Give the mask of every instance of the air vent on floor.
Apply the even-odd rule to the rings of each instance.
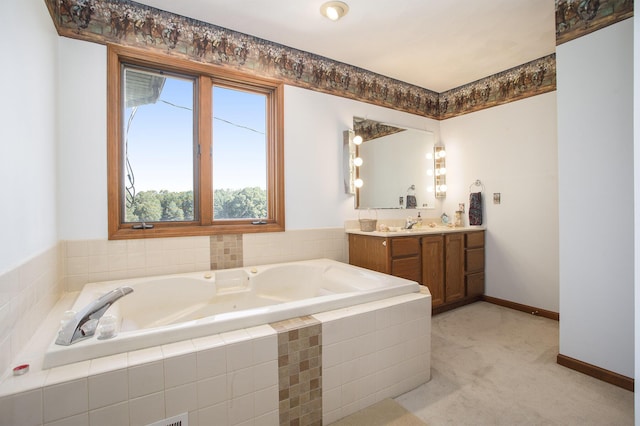
[[[147,426],[188,426],[188,413],[185,412],[176,416],[159,421]]]

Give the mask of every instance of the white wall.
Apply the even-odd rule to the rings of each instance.
[[[634,172],[635,194],[634,200],[635,252],[640,254],[640,114],[634,114]],[[638,14],[634,14],[634,20],[634,111],[640,111],[640,84],[636,83],[635,80],[640,78],[640,18]],[[640,310],[635,309],[635,383],[640,379]],[[639,256],[635,256],[635,307],[640,306],[640,260]],[[640,413],[640,392],[635,392],[635,412]],[[640,425],[640,415],[635,418],[635,425]]]
[[[106,136],[106,46],[60,37],[59,42],[60,73],[58,81],[60,96],[58,100],[60,131],[58,153],[59,157],[58,168],[58,208],[59,216],[58,227],[61,240],[90,239],[106,239],[108,234]]]
[[[557,48],[558,128],[560,259],[560,353],[629,377],[634,375],[634,293],[633,275],[634,271],[633,136],[633,76],[633,20],[629,19],[561,45]]]
[[[9,270],[30,258],[54,246],[57,242],[56,217],[56,152],[57,110],[56,106],[57,86],[57,36],[44,1],[4,1],[0,18],[0,49],[4,59],[0,71],[0,142],[2,146],[0,153],[0,198],[2,202],[0,213],[0,273]]]
[[[478,179],[483,183],[483,224],[487,225],[486,244],[486,295],[558,312],[558,223],[556,109],[556,93],[553,92],[446,120],[441,123],[441,138],[447,150],[447,195],[443,210],[452,218],[459,203],[464,203],[468,213],[470,185]],[[493,193],[501,193],[501,204],[495,205],[492,200]],[[470,192],[477,192],[480,188],[473,186]],[[464,220],[468,225],[468,215]]]

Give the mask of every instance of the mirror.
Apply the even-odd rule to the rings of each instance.
[[[435,195],[433,191],[434,180],[433,175],[433,154],[435,138],[432,132],[401,127],[354,116],[353,123],[354,134],[363,138],[363,143],[356,147],[356,157],[362,158],[362,165],[356,168],[356,177],[362,179],[362,187],[356,188],[355,208],[360,209],[373,208],[378,209],[422,208],[431,209],[435,208]]]

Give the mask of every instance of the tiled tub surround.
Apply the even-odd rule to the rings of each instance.
[[[66,241],[60,243],[66,271],[65,277],[66,291],[78,291],[86,283],[147,276],[192,272],[213,269],[225,269],[243,266],[285,262],[317,258],[327,258],[347,263],[347,238],[343,228],[328,228],[270,233],[171,238],[157,238],[126,240],[88,240]]]
[[[206,237],[162,238],[112,241],[106,240],[83,240],[61,241],[53,247],[8,271],[0,271],[0,372],[6,370],[21,351],[63,292],[78,291],[85,283],[124,278],[197,271],[210,269],[214,265],[227,265],[230,261],[240,265],[254,265],[324,257],[347,263],[347,240],[343,228],[329,228],[288,231],[283,233],[243,234],[241,243],[237,241],[238,235],[226,236],[218,242],[218,236]],[[235,245],[235,259],[231,258],[234,248],[229,247],[229,253],[225,253],[225,245],[229,246],[231,240]],[[238,246],[243,247],[238,255]]]
[[[61,245],[58,244],[11,270],[0,274],[0,372],[7,370],[11,363],[22,350],[45,319],[47,315],[55,305],[64,291],[64,258]]]
[[[291,319],[271,324],[278,333],[279,416],[281,425],[297,424],[302,425],[322,425],[322,324],[311,316],[305,316]]]
[[[322,374],[323,424],[329,424],[386,398],[398,396],[430,380],[431,328],[431,296],[425,288],[423,294],[409,294],[378,302],[317,314],[313,317],[322,323]]]
[[[131,294],[120,299],[105,313],[113,316],[116,323],[121,325],[117,334],[110,339],[91,338],[68,346],[52,345],[45,352],[43,368],[50,368],[67,364],[179,341],[201,337],[327,311],[408,293],[419,292],[421,287],[414,282],[328,259],[307,260],[220,270],[128,279],[86,284],[77,296],[71,308],[75,312],[81,311],[103,295],[125,286],[131,289]]]
[[[0,386],[0,425],[134,425],[143,425],[188,411],[190,426],[219,424],[240,425],[278,425],[281,421],[279,402],[282,389],[279,383],[278,360],[283,356],[274,327],[264,325],[195,339],[38,371],[37,363],[32,363],[32,370],[24,376],[5,378]],[[314,393],[314,402],[309,407],[322,406],[322,424],[329,423],[387,397],[399,395],[430,379],[430,295],[414,293],[314,315],[314,320],[322,323],[318,364],[323,365],[317,385],[321,387],[322,402],[317,402],[319,392]],[[35,340],[49,340],[37,335]],[[65,310],[64,305],[53,310]]]

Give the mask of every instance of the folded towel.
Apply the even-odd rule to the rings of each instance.
[[[481,191],[476,193],[471,193],[470,196],[469,219],[469,225],[482,225],[482,202]]]

